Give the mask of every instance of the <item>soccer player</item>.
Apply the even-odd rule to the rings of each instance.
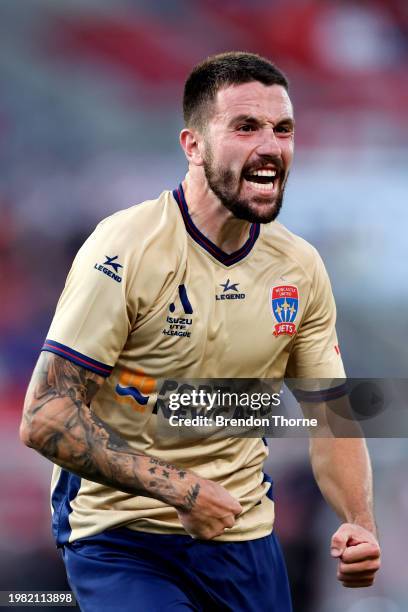
[[[179,187],[103,220],[77,253],[28,390],[21,429],[22,440],[55,463],[52,485],[53,528],[58,546],[62,548],[69,581],[83,611],[232,610],[289,612],[291,605],[285,566],[273,528],[274,510],[270,479],[261,470],[268,451],[262,439],[210,436],[196,445],[187,439],[161,437],[157,430],[157,380],[167,378],[342,378],[344,373],[335,331],[335,306],[327,274],[316,250],[276,221],[293,156],[294,118],[285,75],[266,59],[249,53],[233,52],[213,56],[194,68],[184,87],[184,126],[179,139],[188,161],[188,173]],[[315,437],[311,441],[312,466],[321,491],[343,522],[331,540],[332,555],[338,558],[338,579],[348,587],[371,586],[380,558],[373,515],[371,473],[364,440]]]

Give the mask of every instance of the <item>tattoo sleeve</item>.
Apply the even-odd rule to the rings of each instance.
[[[187,512],[193,509],[200,487],[192,473],[135,450],[116,432],[92,411],[89,404],[105,379],[94,373],[52,353],[44,351],[40,356],[27,392],[20,435],[24,442],[58,465],[82,477],[132,494],[153,497]]]

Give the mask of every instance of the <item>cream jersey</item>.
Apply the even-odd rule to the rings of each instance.
[[[70,271],[43,348],[104,376],[106,380],[91,403],[93,411],[139,451],[195,472],[222,485],[241,503],[243,510],[234,527],[217,539],[222,540],[245,540],[267,536],[273,528],[274,507],[269,490],[270,480],[263,473],[263,464],[268,451],[263,439],[253,438],[204,439],[197,445],[184,440],[169,441],[157,434],[156,393],[155,380],[166,378],[343,378],[344,373],[335,330],[335,304],[325,268],[316,250],[277,222],[263,225],[252,224],[246,243],[237,251],[227,255],[204,236],[190,218],[181,185],[177,190],[163,192],[158,199],[144,202],[117,213],[101,222],[79,251]],[[153,533],[184,533],[174,508],[152,498],[132,495],[86,480],[55,466],[52,484],[53,526],[59,544],[119,526]]]

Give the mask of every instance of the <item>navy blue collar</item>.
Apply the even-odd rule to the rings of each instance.
[[[230,266],[240,261],[247,256],[253,247],[260,233],[260,224],[256,223],[252,224],[250,230],[248,239],[242,247],[236,251],[230,254],[226,253],[208,239],[196,226],[193,222],[189,214],[188,208],[181,183],[178,188],[173,191],[173,195],[180,209],[188,234],[202,247],[223,265]]]

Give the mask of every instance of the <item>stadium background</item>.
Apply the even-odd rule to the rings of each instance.
[[[74,253],[98,221],[109,213],[174,187],[184,174],[185,163],[177,142],[181,121],[180,104],[183,80],[194,63],[211,53],[234,49],[254,50],[273,59],[289,75],[297,123],[297,151],[281,220],[318,247],[330,272],[339,311],[338,328],[343,356],[350,376],[403,377],[407,375],[408,291],[407,275],[408,241],[406,237],[408,179],[407,172],[408,132],[408,5],[405,0],[342,1],[330,0],[223,0],[75,0],[59,3],[49,0],[2,0],[0,7],[0,259],[1,276],[0,409],[0,589],[64,589],[63,569],[50,537],[48,498],[50,464],[19,444],[16,433],[24,391]],[[405,483],[408,464],[407,439],[370,440],[375,473],[377,514],[383,548],[383,568],[372,590],[343,590],[335,581],[335,564],[328,557],[328,542],[337,520],[321,500],[309,472],[306,441],[274,440],[268,469],[276,481],[277,528],[285,548],[298,612],[402,612],[408,605],[406,575],[408,489]]]

